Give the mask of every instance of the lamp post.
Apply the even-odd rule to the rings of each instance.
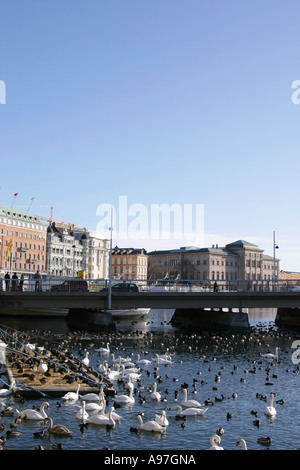
[[[111,226],[109,227],[110,233],[110,245],[109,264],[109,282],[108,301],[108,309],[111,309],[111,289],[112,271],[112,233],[113,229],[112,224],[112,209],[111,211]]]
[[[273,289],[275,288],[276,272],[276,260],[275,253],[276,249],[279,249],[279,246],[276,244],[275,239],[275,231],[273,231]]]

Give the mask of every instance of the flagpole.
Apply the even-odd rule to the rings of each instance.
[[[13,203],[12,201],[11,208],[12,208],[15,200],[18,194],[19,193],[15,193],[14,196]]]
[[[32,197],[31,200],[30,204],[27,210],[28,212],[30,209],[34,199],[36,198],[34,197]]]

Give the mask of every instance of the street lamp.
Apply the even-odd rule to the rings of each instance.
[[[275,253],[276,249],[279,249],[279,246],[276,244],[275,239],[275,231],[273,231],[273,281],[275,284],[276,276],[276,260]]]
[[[109,284],[108,303],[108,309],[111,309],[111,290],[112,272],[112,240],[113,222],[113,213],[111,209],[111,226],[109,227],[110,233],[110,244],[109,263]]]

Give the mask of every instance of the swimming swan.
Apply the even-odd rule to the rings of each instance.
[[[144,431],[155,432],[164,433],[165,431],[165,427],[163,427],[155,421],[153,421],[151,420],[144,423],[143,422],[142,418],[139,414],[138,416],[139,425],[139,429]]]
[[[85,401],[82,401],[82,405],[80,409],[76,414],[76,418],[82,420],[84,422],[88,419],[89,415],[86,410],[85,407]]]
[[[161,395],[160,392],[157,391],[157,384],[155,381],[153,384],[153,390],[151,394],[151,399],[158,401],[162,400],[161,399]]]
[[[278,352],[279,348],[277,346],[275,349],[275,354],[271,353],[261,354],[262,357],[273,360],[274,359],[276,359],[277,363],[278,361]]]
[[[48,417],[44,409],[45,408],[49,409],[49,404],[48,402],[44,402],[40,407],[40,411],[39,411],[32,409],[26,409],[19,412],[16,410],[18,414],[19,417],[23,419],[34,420],[43,420]]]
[[[159,415],[156,414],[155,417],[155,421],[163,427],[167,427],[169,424],[169,422],[166,416],[166,414],[165,410],[162,410],[161,414]]]
[[[96,352],[103,353],[109,353],[110,351],[109,343],[107,343],[106,346],[106,348],[100,347],[102,348],[95,349]]]
[[[247,445],[245,440],[243,439],[239,439],[241,440],[237,441],[236,446],[237,446],[241,445],[243,449],[243,450],[247,450]]]
[[[211,436],[210,440],[211,448],[210,446],[209,450],[225,450],[219,445],[221,441],[221,440],[220,436],[216,435]]]
[[[108,415],[109,416],[102,414],[102,412],[94,416],[92,416],[87,419],[87,423],[88,423],[105,426],[109,426],[115,428],[116,424],[115,420],[113,419],[112,415],[115,410],[114,407],[111,407],[111,408]]]
[[[195,416],[204,415],[208,409],[208,408],[202,409],[204,408],[198,408],[192,407],[182,410],[182,407],[179,405],[177,405],[167,409],[170,410],[170,411],[176,409],[178,410],[176,414],[176,416],[184,417],[187,416]]]
[[[184,399],[181,403],[182,406],[186,408],[201,408],[204,406],[198,402],[199,401],[193,400],[187,400],[187,397],[188,393],[186,388],[184,388],[183,391],[184,395]]]
[[[75,392],[68,392],[61,398],[66,401],[70,400],[73,401],[77,401],[79,398],[79,394],[80,384],[78,383],[77,387],[77,391]]]
[[[112,400],[118,404],[133,404],[135,403],[135,399],[132,394],[133,393],[132,390],[129,390],[129,395],[115,395]]]
[[[271,401],[270,406],[268,406],[266,407],[264,412],[266,416],[271,417],[275,417],[277,413],[277,412],[274,406],[273,405],[274,398],[274,394],[271,394]]]
[[[149,365],[153,362],[151,360],[145,359],[140,359],[140,355],[138,353],[137,355],[137,359],[136,363],[142,365]]]
[[[53,421],[51,417],[47,417],[44,422],[49,421],[49,423],[47,431],[51,434],[58,436],[71,436],[72,434],[72,433],[66,426],[62,425],[57,425],[53,426]]]

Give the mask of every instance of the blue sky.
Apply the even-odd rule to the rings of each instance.
[[[275,254],[281,259],[281,269],[300,272],[299,230],[299,147],[300,105],[292,102],[292,82],[300,80],[299,59],[300,32],[299,28],[300,4],[298,0],[142,0],[0,0],[0,79],[6,84],[6,103],[0,105],[1,158],[0,205],[12,205],[14,193],[19,192],[13,205],[26,209],[35,196],[31,209],[38,214],[50,217],[50,206],[54,207],[54,217],[95,231],[99,225],[98,206],[108,203],[118,210],[119,196],[126,196],[129,208],[138,203],[149,211],[153,204],[204,205],[204,239],[198,240],[206,246],[245,239],[260,246],[269,254],[273,254],[273,230],[279,247]],[[163,247],[178,248],[181,240],[136,240],[147,249]],[[121,244],[115,233],[114,242]]]

